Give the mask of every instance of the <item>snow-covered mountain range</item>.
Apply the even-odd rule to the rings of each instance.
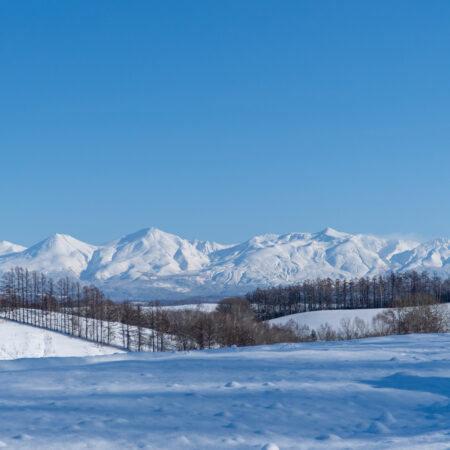
[[[319,277],[346,278],[377,275],[393,271],[424,270],[444,276],[450,276],[450,240],[441,238],[422,243],[407,240],[382,238],[361,234],[355,235],[339,232],[329,228],[316,233],[293,233],[282,235],[266,234],[235,245],[222,245],[211,241],[187,240],[154,228],[148,228],[126,236],[102,246],[90,245],[67,235],[57,234],[28,248],[5,241],[0,242],[0,273],[16,266],[41,271],[53,276],[69,275],[86,283],[95,283],[114,299],[178,299],[200,297],[223,297],[229,295],[243,294],[258,287],[290,284]]]

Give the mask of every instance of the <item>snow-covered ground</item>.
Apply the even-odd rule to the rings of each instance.
[[[123,351],[115,348],[97,344],[50,331],[1,319],[0,320],[0,360],[6,360],[20,358],[64,357],[65,356],[84,356],[107,355],[115,353],[123,353]]]
[[[138,351],[137,344],[138,327],[132,325],[128,326],[118,322],[110,322],[76,316],[70,316],[65,323],[64,314],[56,312],[38,311],[29,309],[28,313],[30,317],[37,316],[36,322],[30,323],[37,323],[38,327],[32,327],[26,324],[24,330],[29,333],[29,329],[37,330],[37,340],[41,340],[39,331],[45,331],[38,326],[56,331],[58,333],[49,332],[64,338],[70,338],[78,342],[84,342],[96,347],[102,348],[98,342],[104,342],[106,348],[113,349],[117,347],[124,349],[128,348],[132,351]],[[141,347],[141,351],[153,351],[151,342],[156,341],[158,334],[155,330],[147,328],[140,329],[142,343]],[[21,321],[20,319],[27,315],[27,310],[19,308],[10,315],[6,312],[0,312],[0,319],[4,318]],[[163,337],[165,350],[175,350],[177,349],[174,337],[164,332]],[[78,321],[82,339],[72,338],[71,333],[69,331],[72,320]],[[101,354],[109,354],[113,351],[104,353],[76,353],[53,355],[32,355],[29,357],[52,356],[85,356]],[[127,347],[127,334],[130,338],[129,348]],[[21,327],[21,323],[8,322]],[[22,329],[19,329],[19,334],[23,333]],[[103,340],[97,338],[103,335]],[[26,339],[30,340],[32,335]],[[109,342],[107,337],[109,334]]]
[[[301,326],[306,325],[312,330],[318,330],[321,325],[329,324],[336,331],[342,327],[343,320],[349,320],[353,322],[355,318],[363,319],[368,329],[372,328],[373,319],[379,314],[389,309],[379,309],[359,309],[337,310],[328,310],[299,313],[285,316],[269,320],[268,323],[276,325],[285,325],[291,323]],[[446,307],[450,309],[450,304],[445,304]]]
[[[291,321],[301,326],[306,325],[313,329],[317,330],[322,325],[328,323],[332,328],[336,330],[340,328],[343,319],[348,319],[352,321],[357,317],[365,321],[369,325],[371,325],[373,318],[384,311],[384,309],[351,309],[349,310],[330,310],[316,311],[293,314],[269,320],[269,323],[277,325],[283,325],[287,324]]]
[[[142,448],[155,449],[344,449],[388,449],[448,449],[450,438],[450,335],[408,335],[339,342],[287,344],[273,346],[162,354],[125,354],[80,358],[48,358],[8,361],[0,361],[0,445],[16,448],[74,449],[87,448],[112,449]]]
[[[216,303],[203,303],[185,304],[161,306],[158,306],[162,309],[167,310],[177,311],[184,310],[199,310],[205,312],[212,312],[216,310],[218,305],[217,301]],[[149,307],[144,307],[147,308]]]

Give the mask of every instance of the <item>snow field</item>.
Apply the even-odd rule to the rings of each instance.
[[[55,449],[97,448],[102,449],[296,449],[447,449],[450,436],[450,354],[450,335],[408,335],[339,342],[290,344],[270,346],[176,353],[124,354],[83,358],[45,358],[30,360],[0,361],[0,437],[1,445],[14,448]]]
[[[282,325],[295,324],[301,326],[307,325],[312,330],[318,330],[321,325],[329,324],[336,332],[342,327],[342,321],[347,319],[352,322],[357,318],[363,319],[368,329],[372,329],[373,319],[384,311],[389,310],[389,308],[374,308],[372,309],[359,309],[337,310],[326,310],[292,314],[269,320],[268,323],[275,325]],[[443,304],[449,309],[450,304]]]
[[[369,326],[371,326],[373,318],[384,311],[384,309],[377,309],[363,309],[341,310],[330,310],[316,311],[293,314],[269,320],[268,322],[275,325],[285,325],[292,321],[294,323],[300,326],[307,325],[312,329],[317,330],[322,325],[329,324],[333,329],[338,330],[341,326],[342,319],[348,319],[352,321],[357,317],[363,320]]]
[[[130,351],[137,351],[137,342],[136,338],[138,331],[138,327],[130,325],[128,326],[118,322],[109,322],[96,319],[74,316],[81,329],[81,339],[76,336],[70,336],[64,326],[64,318],[63,313],[43,311],[43,318],[39,320],[38,324],[47,327],[53,323],[52,330],[57,331],[56,335],[60,336],[59,332],[61,332],[63,337],[69,337],[77,341],[89,342],[82,339],[92,340],[91,345],[101,346],[96,341],[96,337],[101,335],[101,328],[103,325],[103,342],[112,347],[118,347],[124,349],[128,348],[126,339],[127,333],[131,338]],[[153,335],[155,341],[158,334],[155,330],[148,328],[141,328],[140,331],[142,338],[142,346],[141,351],[149,352],[153,351],[150,343]],[[169,351],[176,349],[175,338],[171,335],[164,333],[165,349]],[[26,316],[26,309],[18,308],[13,318]],[[86,356],[83,354],[62,354],[58,356]],[[30,318],[34,313],[40,315],[41,311],[36,311],[29,309]],[[8,317],[7,313],[0,312],[0,317]],[[40,329],[24,324],[25,328]],[[70,327],[69,323],[73,319],[68,319],[66,326]],[[108,344],[107,338],[108,331],[108,327],[110,339]],[[15,325],[22,325],[20,322]],[[47,331],[43,328],[42,331]]]
[[[200,303],[196,304],[190,304],[170,305],[166,305],[162,304],[158,307],[164,310],[180,311],[181,310],[199,310],[203,312],[212,312],[216,310],[218,305],[218,303]],[[144,306],[144,308],[150,308],[152,307]]]
[[[115,348],[97,344],[50,331],[5,320],[0,320],[0,359],[4,360],[20,358],[66,357],[69,356],[85,356],[106,355],[116,353],[123,353],[123,351]]]

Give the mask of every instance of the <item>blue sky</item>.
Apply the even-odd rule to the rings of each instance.
[[[450,99],[450,1],[371,1],[352,1],[198,1],[194,2],[108,1],[6,1],[0,3],[0,131],[2,211],[0,225],[0,238],[29,245],[55,232],[69,233],[80,239],[97,244],[150,225],[187,237],[233,242],[266,232],[316,231],[328,226],[344,231],[386,235],[394,233],[449,237]]]

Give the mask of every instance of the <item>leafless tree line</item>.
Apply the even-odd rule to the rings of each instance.
[[[263,291],[259,290],[245,298],[231,298],[220,301],[214,312],[203,311],[199,308],[184,310],[164,308],[157,303],[138,304],[129,302],[112,302],[96,286],[81,286],[78,282],[66,277],[55,281],[41,273],[15,268],[4,274],[0,288],[0,315],[9,319],[85,339],[102,344],[119,346],[134,351],[157,351],[206,349],[223,347],[271,344],[283,342],[305,342],[319,340],[351,339],[372,336],[418,332],[438,332],[447,331],[449,321],[446,307],[438,304],[448,299],[448,280],[438,282],[425,276],[406,275],[377,278],[383,285],[390,280],[390,293],[394,298],[387,302],[384,296],[379,306],[390,306],[395,308],[379,314],[370,328],[363,320],[343,321],[339,330],[333,330],[327,323],[316,330],[290,323],[283,325],[273,325],[260,319],[276,314],[337,307],[372,307],[374,299],[369,295],[366,302],[361,302],[359,289],[366,284],[354,282],[353,303],[337,298],[337,291],[344,285],[334,283],[327,301],[325,296],[316,292],[309,303],[291,303],[296,298],[303,299],[304,291],[293,288],[280,288]],[[319,290],[330,284],[329,280],[315,282],[315,289]],[[297,292],[298,297],[293,296],[284,302],[284,294]],[[391,293],[395,285],[395,296]]]
[[[103,293],[95,286],[83,286],[67,277],[59,279],[57,282],[41,273],[17,267],[3,275],[0,291],[0,305],[2,316],[9,319],[86,339],[99,343],[112,344],[115,331],[113,325],[117,323],[125,324],[135,312],[127,302],[117,304],[107,299]],[[126,333],[126,327],[123,326],[123,346],[127,346]]]
[[[273,327],[256,320],[248,300],[241,298],[234,298],[223,300],[215,312],[207,312],[200,309],[182,310],[165,309],[157,303],[135,304],[128,301],[120,302],[111,302],[96,286],[83,286],[67,277],[55,281],[44,274],[17,267],[6,273],[3,277],[0,289],[0,307],[1,317],[78,337],[102,344],[119,346],[134,351],[159,351],[215,348],[234,345],[242,346],[264,344],[295,340],[294,332],[286,327]]]
[[[414,271],[406,273],[392,273],[386,276],[366,277],[350,280],[328,279],[307,280],[299,284],[286,287],[274,287],[266,289],[257,289],[246,296],[259,319],[266,320],[282,316],[301,312],[330,309],[388,308],[393,306],[398,299],[407,302],[418,295],[430,295],[439,303],[450,302],[450,279],[442,279],[436,275],[430,276],[426,271],[420,274]]]

